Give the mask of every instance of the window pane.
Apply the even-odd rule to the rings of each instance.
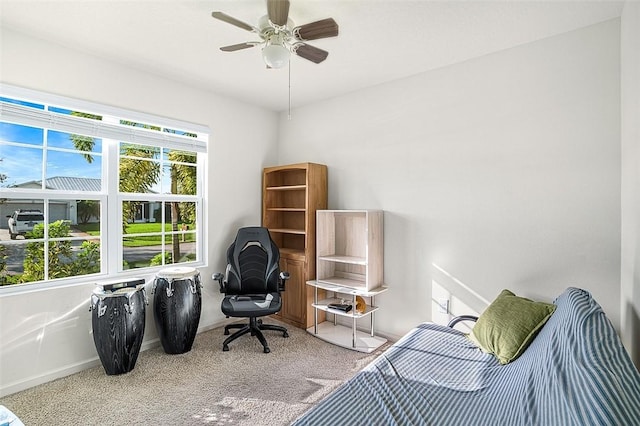
[[[164,194],[168,194],[177,193],[177,190],[171,185],[177,183],[177,179],[172,175],[172,171],[170,165],[163,165],[162,172],[161,176],[162,182],[161,186],[158,191],[159,192]]]
[[[0,232],[0,286],[21,283],[22,276],[24,271],[24,266],[25,250],[26,244],[9,244],[5,242],[6,232]]]
[[[6,199],[0,205],[0,218],[3,218],[0,222],[0,240],[13,240],[18,239],[31,238],[35,226],[44,223],[44,205],[43,200],[33,199]]]
[[[160,131],[161,129],[159,126],[148,124],[136,122],[125,120],[120,120],[120,124],[124,125],[129,126],[148,129],[151,130]]]
[[[6,257],[1,280],[6,284],[14,284],[44,280],[44,243],[40,241],[31,241],[38,238],[42,238],[44,227],[44,200],[16,199],[7,199],[4,203],[0,203],[0,211],[3,219],[0,228],[0,236]]]
[[[196,237],[195,233],[185,235],[180,237],[180,243],[176,245],[172,244],[168,244],[165,249],[171,254],[169,258],[173,260],[173,248],[176,247],[176,255],[177,261],[173,263],[178,263],[191,262],[196,260]],[[183,240],[183,236],[187,241]]]
[[[26,235],[10,237],[9,230],[5,229],[1,229],[0,236],[0,257],[4,257],[0,263],[0,285],[8,285],[26,283],[36,281],[40,281],[44,279],[44,242],[31,239],[33,235],[38,233],[38,229],[34,231],[28,231]],[[34,226],[30,226],[31,229],[36,228],[43,229],[42,221],[40,221]],[[11,228],[14,232],[16,227],[12,222]],[[15,238],[15,242],[10,240]]]
[[[47,179],[46,184],[47,189],[70,191],[101,191],[102,156],[93,156],[92,162],[88,163],[82,154],[47,150],[47,171],[46,175]]]
[[[0,142],[0,157],[2,160],[0,164],[2,174],[6,175],[3,186],[7,187],[28,188],[35,188],[40,189],[42,185],[42,157],[43,153],[42,149],[35,149],[3,145]]]
[[[102,140],[98,138],[93,138],[91,137],[50,130],[48,133],[48,146],[71,149],[80,151],[98,153],[102,152]]]
[[[194,195],[196,194],[197,177],[196,176],[196,167],[182,164],[172,164],[163,166],[162,181],[162,193],[171,194]]]
[[[197,138],[197,134],[196,133],[188,132],[181,130],[177,130],[168,128],[164,128],[163,130],[168,133],[170,133],[185,136],[190,137]]]
[[[122,203],[123,216],[125,219],[124,230],[122,242],[123,258],[123,269],[133,269],[153,266],[152,259],[156,258],[161,260],[162,250],[162,232],[161,203],[154,202],[126,201]],[[156,217],[152,217],[155,213]]]
[[[73,277],[97,273],[101,271],[100,255],[101,243],[99,236],[100,204],[95,200],[50,200],[48,204],[49,213],[48,224],[48,236],[49,262],[48,279]],[[94,227],[82,229],[78,222],[78,215],[84,211],[83,219],[88,221],[87,225]],[[54,238],[58,241],[49,241]]]
[[[160,155],[160,148],[144,145],[121,142],[120,145],[120,155],[123,156],[158,160]]]
[[[44,200],[9,199],[0,204],[0,213],[4,219],[0,223],[0,285],[18,284],[51,279],[80,276],[100,272],[99,202],[90,200],[77,201],[63,200],[49,200],[48,205],[49,218],[45,219]],[[90,203],[97,204],[98,208],[90,217],[90,224],[98,227],[98,232],[81,229],[75,224],[77,207]],[[43,241],[45,233],[45,223],[48,223],[48,241]],[[45,269],[45,248],[48,254],[48,264]]]
[[[70,228],[70,236],[75,237],[100,236],[100,201],[96,200],[49,200],[49,223],[60,221],[68,223]],[[62,235],[63,237],[69,235]]]
[[[162,263],[158,263],[158,259],[161,259],[161,250],[160,246],[138,247],[127,247],[127,239],[124,240],[123,247],[123,269],[134,269],[147,267],[160,265]],[[155,259],[155,265],[151,261]]]
[[[123,219],[126,234],[157,232],[161,232],[161,225],[162,203],[158,202],[138,201],[126,201],[122,203]],[[141,225],[141,224],[149,223],[149,225]]]
[[[120,192],[129,193],[160,193],[161,169],[159,161],[160,148],[143,145],[120,142],[119,187]]]
[[[74,111],[64,108],[49,106],[48,109],[50,111],[62,114],[75,116],[99,121],[103,118],[99,115],[78,111]]]
[[[2,97],[0,95],[0,101],[15,104],[31,107],[37,109],[44,109],[44,105],[25,101],[18,100],[10,98]]]
[[[42,146],[43,140],[44,130],[42,129],[4,122],[0,122],[0,141],[20,143]]]
[[[100,206],[101,208],[100,201],[94,200],[79,200],[75,202],[75,205],[70,205],[70,219],[75,228],[77,228],[80,233],[92,236],[100,236],[100,225],[101,221],[100,214],[101,213]]]
[[[99,238],[86,237],[88,238],[81,240],[75,240],[71,241],[72,253],[69,274],[66,276],[78,276],[99,273],[101,270],[101,246]],[[78,235],[77,230],[72,230],[72,235]]]
[[[193,152],[184,151],[176,150],[172,150],[164,147],[163,152],[163,159],[169,161],[185,163],[195,164],[197,160],[197,154]]]
[[[196,231],[196,202],[182,202],[178,204],[179,212],[178,221],[181,225],[186,227],[186,231]]]
[[[122,206],[123,212],[128,219],[123,236],[122,245],[124,257],[124,269],[130,269],[158,266],[194,261],[196,252],[196,241],[195,218],[196,202],[153,202],[125,201]]]

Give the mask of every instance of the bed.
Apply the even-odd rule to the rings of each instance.
[[[640,425],[640,375],[623,347],[615,330],[601,308],[588,292],[577,288],[569,288],[554,301],[555,311],[518,358],[503,366],[494,355],[482,351],[460,330],[425,322],[411,331],[355,376],[295,421],[294,425],[498,425]]]

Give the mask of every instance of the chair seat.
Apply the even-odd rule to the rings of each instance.
[[[266,295],[228,295],[224,297],[221,305],[221,309],[224,314],[230,317],[259,317],[273,314],[280,311],[282,303],[280,293],[269,293]]]

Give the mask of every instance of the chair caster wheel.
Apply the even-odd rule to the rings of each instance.
[[[228,345],[223,345],[223,351],[229,351],[229,349]]]
[[[270,349],[268,347],[264,347],[264,353],[270,353]]]
[[[284,339],[285,338],[288,338],[289,336],[288,332],[285,331],[283,334]]]
[[[229,335],[230,334],[229,330],[225,329],[224,334],[225,335]]]

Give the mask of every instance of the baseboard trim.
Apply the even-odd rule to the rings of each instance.
[[[95,357],[39,375],[30,377],[13,383],[0,385],[0,397],[4,397],[48,382],[74,374],[90,368],[102,365],[97,354]],[[237,319],[226,319],[198,328],[198,334],[223,326],[237,320]],[[140,352],[141,354],[146,351],[160,346],[160,339],[156,337],[142,342]]]
[[[100,359],[96,356],[95,358],[58,369],[42,375],[29,377],[29,378],[0,387],[0,397],[4,397],[30,388],[51,381],[82,371],[86,369],[95,367],[100,365]]]

